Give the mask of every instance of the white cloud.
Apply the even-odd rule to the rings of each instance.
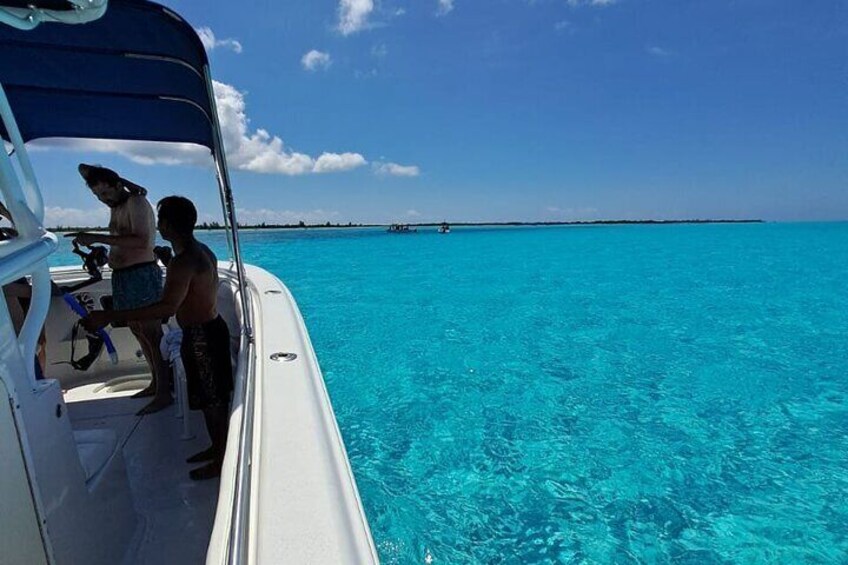
[[[209,150],[193,144],[183,143],[165,143],[141,141],[108,140],[96,139],[45,139],[31,142],[27,146],[33,150],[58,149],[96,153],[111,153],[120,155],[136,163],[144,165],[178,165],[187,164],[203,166],[209,166],[213,164]]]
[[[282,225],[287,224],[297,224],[301,221],[307,224],[323,224],[329,221],[336,224],[340,215],[338,211],[327,211],[320,209],[309,211],[278,210],[261,208],[262,209],[237,209],[236,211],[239,224],[250,225],[256,225],[264,223],[269,224],[278,224]]]
[[[406,216],[409,217],[413,218],[417,218],[421,216],[421,213],[414,209],[411,209],[406,211]]]
[[[281,138],[261,128],[250,132],[244,94],[230,85],[213,80],[213,85],[225,149],[230,167],[237,170],[271,174],[297,175],[347,171],[367,164],[366,159],[359,153],[322,153],[317,159],[305,154],[293,151],[285,146]],[[193,144],[100,140],[45,140],[32,142],[33,148],[52,147],[91,152],[116,153],[138,163],[146,165],[160,164],[169,165],[187,164],[208,166],[212,163],[209,150]]]
[[[339,21],[337,27],[339,32],[346,36],[360,31],[367,28],[369,25],[368,19],[374,9],[374,4],[373,0],[340,0],[338,10]]]
[[[646,49],[647,53],[653,56],[658,57],[668,57],[672,55],[671,52],[658,46],[651,46]]]
[[[381,44],[372,46],[371,51],[371,55],[376,58],[385,58],[388,54],[388,47],[384,44]]]
[[[419,167],[414,165],[408,166],[401,165],[394,163],[375,163],[374,166],[375,172],[380,175],[400,176],[407,177],[417,177],[420,173]]]
[[[367,79],[372,78],[378,76],[378,72],[376,68],[373,68],[367,71],[358,70],[354,70],[354,77],[357,79]]]
[[[438,0],[437,12],[435,13],[439,16],[443,16],[451,12],[454,8],[454,0]]]
[[[200,27],[195,30],[200,38],[206,50],[211,51],[219,47],[232,50],[236,53],[241,53],[243,49],[240,42],[231,38],[217,39],[213,31],[208,27]]]
[[[551,220],[558,221],[589,221],[597,219],[598,209],[593,207],[583,207],[577,208],[571,207],[567,208],[563,208],[556,206],[547,206],[545,210],[548,214]]]
[[[562,20],[555,23],[554,28],[557,32],[564,33],[573,33],[575,29],[574,24],[567,20]]]
[[[97,208],[85,210],[74,208],[67,208],[56,206],[46,206],[44,225],[50,227],[91,227],[106,226],[109,221],[109,210],[104,206]]]
[[[319,69],[325,69],[329,68],[332,62],[329,53],[319,51],[314,49],[303,55],[301,62],[306,70],[314,72]]]
[[[313,168],[313,172],[318,173],[323,173],[347,171],[368,164],[363,156],[357,153],[345,153],[341,154],[329,153],[323,153],[315,162]]]

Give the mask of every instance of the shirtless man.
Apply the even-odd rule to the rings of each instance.
[[[230,352],[230,336],[226,323],[218,313],[216,304],[218,285],[217,260],[214,254],[192,236],[198,215],[194,206],[187,198],[172,196],[162,199],[158,204],[158,228],[161,236],[172,244],[175,255],[168,263],[165,287],[161,300],[139,309],[95,311],[82,321],[85,328],[93,331],[109,323],[137,320],[159,320],[175,315],[183,332],[181,354],[186,373],[190,409],[202,409],[211,442],[211,447],[189,458],[188,463],[211,461],[206,465],[193,470],[189,474],[196,481],[219,476],[225,451],[229,414],[229,403],[233,385]]]
[[[85,232],[78,232],[65,234],[80,245],[105,244],[110,246],[109,263],[112,269],[112,293],[114,309],[134,309],[151,304],[159,300],[162,290],[162,274],[154,256],[155,227],[153,211],[147,199],[145,189],[120,177],[115,171],[103,167],[79,164],[79,172],[95,196],[110,208],[109,235]],[[127,324],[139,343],[152,375],[151,384],[133,397],[155,396],[151,402],[139,411],[140,415],[158,411],[172,403],[169,374],[164,368],[159,345],[162,338],[161,320],[133,321]]]

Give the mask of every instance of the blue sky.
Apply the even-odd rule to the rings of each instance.
[[[164,0],[202,32],[207,43],[227,138],[237,203],[243,220],[334,222],[564,220],[666,218],[761,218],[769,220],[848,220],[848,4],[842,0],[678,0],[284,0],[223,3]],[[74,171],[78,161],[100,162],[149,187],[153,198],[175,193],[191,196],[208,218],[220,215],[213,174],[192,149],[88,143],[31,152],[54,220],[105,217]]]

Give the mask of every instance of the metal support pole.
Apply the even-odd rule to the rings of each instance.
[[[223,184],[218,166],[217,159],[216,161],[216,179],[219,185],[219,195],[221,202],[221,208],[223,216],[225,237],[226,237],[229,259],[234,262],[233,239],[232,237],[230,219],[227,213],[227,206],[224,194]]]
[[[44,258],[57,247],[56,237],[46,232],[42,226],[44,211],[43,202],[24,142],[4,89],[0,83],[0,118],[13,144],[24,180],[23,187],[9,157],[4,150],[0,156],[0,189],[18,234],[18,247],[7,246],[2,255],[5,276],[22,269],[32,277],[32,294],[29,308],[22,328],[17,338],[31,384],[35,385],[34,359],[38,340],[48,313],[51,291],[49,268]]]
[[[210,118],[213,123],[213,128],[215,132],[214,144],[222,148],[220,152],[213,148],[213,159],[215,163],[215,167],[216,179],[219,185],[219,194],[223,216],[224,228],[230,260],[235,263],[235,258],[231,219],[227,209],[229,209],[224,180],[223,181],[221,160],[224,159],[224,169],[226,166],[223,144],[220,138],[220,126],[217,113],[217,106],[215,100],[214,91],[208,66],[205,66],[204,72],[210,104],[214,114]],[[229,178],[227,174],[226,186],[229,186]],[[230,194],[230,202],[232,198]]]
[[[213,154],[215,161],[225,219],[230,224],[231,250],[236,271],[240,304],[242,312],[242,336],[240,349],[246,361],[246,369],[242,375],[242,388],[233,397],[241,396],[241,420],[239,425],[237,466],[235,479],[233,508],[230,525],[230,537],[227,552],[227,564],[234,565],[246,562],[249,550],[246,540],[250,509],[250,484],[253,423],[255,354],[253,322],[245,272],[240,250],[238,225],[232,192],[209,67],[207,65],[204,69],[213,114],[214,144]]]
[[[232,251],[233,259],[236,269],[242,313],[242,326],[248,338],[252,343],[253,337],[253,325],[247,297],[247,282],[240,250],[237,219],[223,143],[209,68],[207,64],[204,70],[213,115],[210,117],[213,121],[214,139],[213,156],[215,161],[225,218],[229,221],[232,240]]]
[[[0,83],[0,117],[13,144],[17,158],[22,168],[29,164],[28,170],[23,170],[24,174],[31,175],[26,181],[26,193],[22,186],[9,158],[4,151],[0,163],[0,182],[6,206],[11,214],[19,236],[27,238],[34,238],[40,236],[43,231],[41,224],[43,217],[43,203],[34,180],[34,175],[28,161],[22,137],[4,89]],[[24,154],[23,161],[20,154]]]
[[[27,370],[33,384],[35,384],[35,368],[32,360],[36,358],[36,354],[39,337],[44,326],[50,305],[51,289],[51,281],[49,268],[45,260],[35,266],[31,276],[32,292],[29,310],[18,338]]]
[[[3,119],[7,126],[7,130],[14,149],[14,153],[23,176],[23,193],[28,205],[39,224],[43,222],[44,216],[44,205],[42,196],[38,187],[33,168],[21,134],[5,93],[0,84],[0,106],[2,106]]]
[[[190,415],[187,392],[187,387],[185,369],[181,358],[177,357],[172,363],[175,389],[178,397],[178,408],[182,421],[182,429],[181,440],[187,440],[191,439],[195,436],[191,433],[190,422],[191,415]]]

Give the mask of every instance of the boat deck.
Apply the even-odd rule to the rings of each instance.
[[[177,415],[176,404],[154,414],[143,416],[134,415],[149,400],[129,398],[136,390],[108,392],[98,384],[91,384],[66,391],[65,399],[74,430],[109,428],[115,433],[122,448],[135,507],[140,519],[140,525],[124,561],[125,565],[174,563],[187,564],[204,563],[214,520],[219,480],[193,481],[187,476],[191,465],[184,462],[187,457],[207,447],[209,443],[201,412],[189,411],[191,439],[181,440],[182,421]]]

